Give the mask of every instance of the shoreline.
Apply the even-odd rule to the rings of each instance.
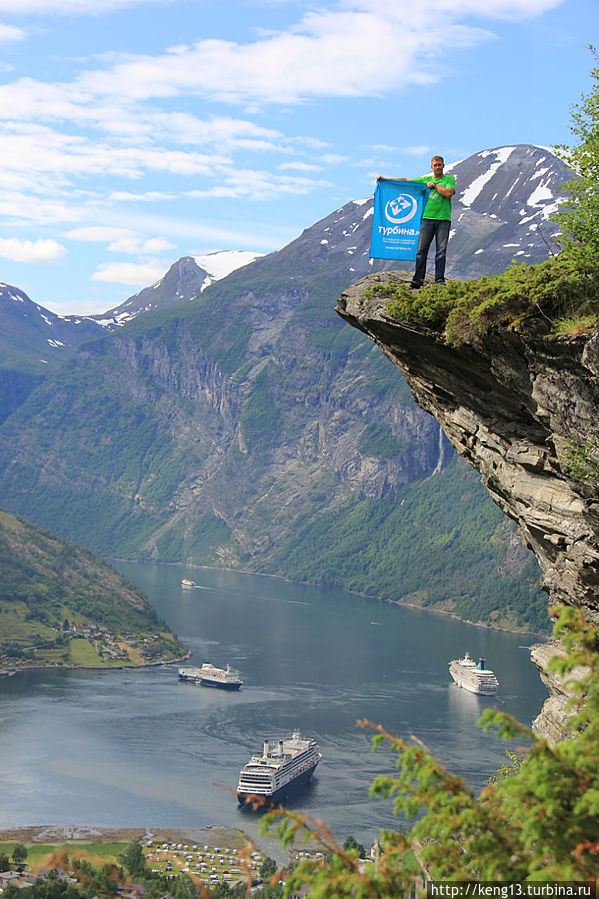
[[[28,845],[76,843],[84,844],[121,842],[128,843],[133,841],[150,840],[165,842],[176,842],[189,841],[230,848],[243,848],[252,842],[243,831],[217,824],[197,827],[132,827],[50,824],[52,825],[25,825],[0,828],[0,842],[21,842]]]
[[[10,669],[3,669],[0,673],[0,677],[11,677],[27,671],[40,671],[44,670],[55,671],[103,671],[134,670],[152,667],[164,667],[179,664],[191,657],[193,651],[189,650],[183,656],[167,661],[155,661],[143,663],[131,664],[95,666],[75,665],[54,665],[50,664],[30,665],[26,665]]]
[[[150,564],[210,571],[221,571],[280,580],[286,583],[317,588],[335,589],[341,592],[382,603],[403,607],[448,617],[466,624],[481,628],[528,637],[532,637],[545,642],[551,639],[551,635],[527,630],[523,630],[464,619],[452,612],[432,607],[428,607],[406,601],[389,599],[376,595],[348,589],[344,587],[320,584],[307,581],[296,581],[281,575],[261,572],[241,568],[221,567],[191,563],[178,562],[144,561],[133,559],[118,558],[110,561],[131,564]]]

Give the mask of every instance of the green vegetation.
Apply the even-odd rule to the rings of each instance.
[[[296,838],[315,839],[329,852],[325,866],[303,860],[286,880],[286,895],[306,883],[315,899],[347,897],[378,897],[382,899],[410,894],[417,880],[426,870],[428,880],[524,882],[591,881],[597,876],[599,813],[599,630],[585,623],[580,609],[562,608],[554,632],[567,649],[567,658],[555,657],[549,665],[570,685],[570,722],[571,738],[550,746],[507,714],[486,709],[479,722],[485,729],[495,728],[500,739],[526,741],[530,751],[515,770],[475,796],[470,788],[435,759],[416,737],[409,743],[388,733],[383,727],[362,721],[359,725],[376,729],[373,749],[386,742],[397,757],[395,774],[377,777],[370,794],[393,802],[394,813],[414,822],[408,832],[386,832],[381,835],[382,854],[377,865],[362,869],[355,850],[339,847],[323,824],[280,809],[265,815],[263,829],[276,829],[284,845],[290,845]]]
[[[389,459],[397,456],[401,451],[401,446],[395,438],[389,425],[382,423],[370,422],[365,427],[360,439],[359,448],[361,454],[368,456],[374,456],[383,459]]]
[[[493,328],[499,326],[516,327],[533,317],[545,322],[546,331],[565,332],[565,323],[569,322],[569,329],[587,327],[596,321],[599,310],[599,259],[583,248],[571,248],[537,265],[515,264],[502,274],[464,282],[450,282],[446,285],[428,285],[415,292],[405,284],[378,285],[366,292],[367,296],[388,298],[387,311],[390,316],[408,324],[427,327],[443,333],[444,340],[453,347],[479,340]]]
[[[574,477],[584,480],[599,481],[599,460],[596,446],[589,442],[586,442],[581,446],[576,445],[571,442],[568,450],[565,455],[566,470]]]
[[[249,449],[260,452],[269,448],[280,434],[283,420],[269,383],[274,375],[274,367],[266,365],[255,380],[252,393],[240,417],[240,424],[243,430],[243,435]]]
[[[498,508],[482,501],[485,490],[462,461],[456,459],[445,471],[423,483],[408,485],[400,489],[398,495],[379,499],[350,500],[331,510],[323,511],[315,523],[311,516],[295,521],[293,538],[274,555],[274,570],[293,580],[336,586],[393,601],[406,602],[447,611],[467,620],[547,633],[547,600],[538,587],[539,569],[535,558],[522,547],[515,551],[509,539],[513,531]]]
[[[37,872],[48,863],[49,859],[63,857],[84,857],[89,861],[95,864],[101,861],[103,862],[116,863],[120,854],[129,844],[123,841],[119,842],[98,841],[87,843],[64,843],[56,844],[32,842],[26,849],[27,854],[26,859],[28,865],[33,872]],[[0,842],[0,853],[4,853],[12,858],[16,847],[23,844],[10,842]]]
[[[72,664],[81,667],[94,667],[102,664],[102,659],[91,643],[86,638],[78,638],[70,641],[70,660]]]
[[[562,241],[565,246],[572,244],[585,246],[595,253],[599,250],[599,232],[597,226],[599,219],[599,196],[597,190],[597,184],[599,180],[599,149],[597,140],[599,125],[599,66],[595,65],[590,74],[592,86],[587,96],[583,95],[580,103],[571,107],[571,132],[577,142],[573,147],[563,146],[557,148],[558,154],[573,173],[571,179],[566,185],[567,199],[555,217],[562,229]],[[597,63],[598,57],[594,47],[588,47]]]
[[[0,510],[0,667],[17,667],[21,664],[94,666],[174,659],[184,654],[185,650],[159,618],[142,592],[94,554]],[[124,635],[135,635],[137,647],[119,645]],[[77,627],[92,626],[88,633],[77,633]]]
[[[9,854],[26,859],[34,881],[26,886],[37,899],[88,899],[129,895],[145,896],[149,899],[162,899],[166,896],[176,899],[223,899],[246,899],[250,892],[262,899],[282,899],[283,887],[278,883],[271,885],[266,881],[274,875],[279,879],[275,862],[256,851],[243,835],[233,841],[240,848],[166,844],[160,845],[160,841],[102,843],[65,842],[57,845],[33,843],[28,851],[22,844],[0,843],[0,870],[10,870]],[[20,885],[12,885],[6,888],[4,896],[14,899],[21,895]]]

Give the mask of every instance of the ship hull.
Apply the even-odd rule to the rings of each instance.
[[[271,793],[265,794],[237,792],[238,801],[241,806],[250,806],[260,798],[268,805],[277,804],[306,784],[311,778],[319,762],[315,762],[311,767],[277,790]]]
[[[470,682],[461,675],[461,673],[450,668],[450,674],[456,684],[460,687],[474,694],[479,695],[492,696],[497,692],[498,686],[494,685],[482,685]]]
[[[200,678],[195,681],[201,686],[230,691],[239,690],[241,686],[241,682],[228,683],[217,681],[212,681],[204,678]]]

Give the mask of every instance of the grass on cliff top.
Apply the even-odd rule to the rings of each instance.
[[[587,250],[577,249],[566,251],[539,264],[513,264],[503,274],[467,281],[454,281],[444,285],[431,284],[413,292],[405,283],[375,286],[365,293],[368,298],[379,297],[388,299],[387,313],[397,320],[443,332],[446,343],[455,346],[476,342],[496,326],[514,327],[533,318],[545,319],[548,331],[558,334],[574,334],[589,330],[596,324],[599,313],[599,262]]]

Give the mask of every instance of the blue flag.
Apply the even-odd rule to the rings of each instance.
[[[415,260],[422,216],[430,191],[423,182],[400,181],[380,178],[377,183],[374,200],[374,211],[370,255],[373,258],[407,260]]]

